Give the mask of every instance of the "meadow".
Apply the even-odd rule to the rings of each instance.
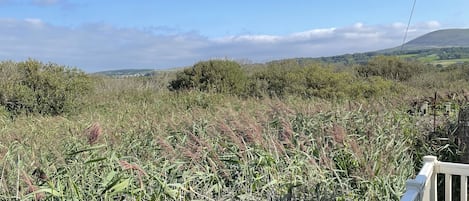
[[[249,91],[234,89],[211,90],[211,85],[182,85],[174,80],[188,78],[182,73],[158,73],[150,77],[128,78],[115,78],[88,76],[92,85],[90,92],[73,98],[72,110],[45,110],[41,107],[22,105],[28,112],[12,112],[13,107],[3,107],[0,111],[0,200],[38,200],[398,200],[404,191],[406,180],[414,175],[420,166],[422,156],[432,154],[443,160],[458,161],[458,147],[452,143],[436,141],[433,137],[448,137],[457,121],[457,112],[464,104],[464,93],[469,87],[464,73],[467,66],[455,66],[442,69],[425,66],[404,80],[392,73],[370,76],[376,71],[367,71],[366,75],[354,71],[360,67],[322,71],[323,67],[307,67],[288,63],[281,67],[264,67],[254,70],[249,67],[241,67],[249,79],[256,75],[256,81],[251,83]],[[442,111],[435,109],[437,120],[435,129],[430,115],[409,114],[416,112],[412,102],[428,99],[436,91],[441,100],[434,106],[441,109],[444,101],[453,103],[451,114],[445,116]],[[298,76],[304,74],[314,78],[316,72],[327,78],[320,83],[322,88],[313,88],[319,84],[307,79],[297,83],[291,80],[303,80]],[[288,77],[285,82],[293,85],[273,89],[269,78],[277,80],[282,73]],[[366,67],[376,68],[382,64],[377,60]],[[402,64],[391,58],[387,64]],[[48,91],[48,97],[62,97]],[[346,85],[337,80],[351,82]],[[420,64],[408,63],[411,67]],[[5,98],[9,94],[3,90]],[[226,86],[221,82],[217,86]],[[304,89],[298,86],[310,86]]]

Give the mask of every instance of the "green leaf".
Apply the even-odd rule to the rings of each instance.
[[[178,191],[170,188],[171,187],[165,186],[164,187],[164,194],[172,198],[172,199],[176,199]]]
[[[54,189],[48,188],[42,188],[44,189],[39,189],[29,194],[32,195],[30,194],[34,195],[38,193],[48,193],[52,195],[53,196],[57,197],[61,197],[63,196],[62,193],[61,193],[58,191]]]
[[[116,171],[112,171],[108,173],[104,179],[102,185],[104,187],[109,186],[109,185],[113,180],[113,179],[117,173]]]
[[[105,157],[103,158],[99,158],[86,161],[85,164],[97,162],[102,161],[108,159]]]
[[[99,149],[106,147],[106,145],[102,144],[104,145],[99,145],[95,146],[80,150],[70,153],[66,154],[69,155],[75,155],[80,153],[94,150]]]
[[[128,178],[119,183],[114,185],[114,186],[111,187],[110,191],[114,193],[116,193],[121,192],[130,185],[131,178]]]

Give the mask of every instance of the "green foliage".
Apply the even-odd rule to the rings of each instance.
[[[365,79],[359,79],[352,82],[348,85],[348,96],[353,99],[369,98],[382,97],[393,97],[402,94],[405,88],[402,84],[390,80],[386,80],[381,77],[377,76],[373,76]]]
[[[192,67],[184,70],[176,74],[176,79],[171,81],[169,85],[169,89],[175,91],[192,89],[196,89],[200,91],[233,94],[238,95],[243,93],[247,79],[239,64],[233,61],[223,60],[211,60],[209,61],[199,62]]]
[[[272,65],[256,73],[252,78],[254,83],[250,89],[252,95],[256,95],[258,96],[264,93],[271,97],[284,97],[288,95],[297,95],[306,98],[316,97],[323,98],[339,98],[344,97],[346,89],[347,81],[351,81],[352,76],[346,73],[339,73],[333,72],[331,68],[320,65],[318,63],[303,67],[297,65],[295,66]]]
[[[305,98],[310,98],[314,97],[328,99],[355,99],[379,97],[389,94],[398,94],[401,90],[398,83],[388,80],[384,80],[380,77],[356,78],[349,72],[335,72],[332,67],[316,63],[304,67],[296,65],[291,66],[275,65],[268,66],[261,71],[256,72],[253,76],[250,91],[250,95],[260,97],[265,94],[271,97],[299,96]]]
[[[251,79],[251,83],[249,87],[249,94],[252,96],[261,97],[265,94],[271,97],[275,96],[278,97],[284,97],[287,93],[287,89],[290,83],[288,82],[286,73],[290,71],[284,67],[278,66],[270,66],[266,68],[263,68],[262,71],[256,72]],[[293,66],[292,69],[293,72]]]
[[[402,60],[397,57],[381,56],[377,56],[372,59],[365,65],[360,66],[357,70],[359,75],[365,77],[376,76],[380,76],[384,78],[399,81],[404,81],[409,80],[412,76],[417,75],[424,70],[423,66],[419,63],[415,62],[411,62]]]
[[[90,78],[82,72],[76,69],[71,69],[51,63],[46,64],[33,60],[15,63],[10,61],[0,63],[0,105],[6,108],[11,114],[16,115],[22,113],[37,113],[47,115],[55,115],[70,112],[76,109],[80,103],[78,99],[92,90],[92,86]]]
[[[118,93],[106,99],[93,97],[91,105],[100,105],[101,110],[84,110],[81,114],[67,118],[24,116],[0,129],[2,136],[0,150],[5,155],[1,158],[3,181],[0,185],[0,199],[33,199],[38,193],[47,199],[70,200],[82,200],[88,198],[100,200],[237,200],[397,200],[401,194],[407,178],[414,173],[413,162],[408,151],[410,144],[420,137],[414,123],[406,120],[399,112],[383,110],[379,113],[366,106],[352,108],[335,103],[307,100],[300,98],[284,100],[268,99],[262,101],[218,94],[210,94],[197,92],[176,94],[166,92],[149,94],[137,89],[132,97],[118,98]],[[216,101],[206,99],[214,110],[196,105],[188,109],[175,102],[183,102],[197,94],[218,96]],[[103,132],[96,137],[96,143],[90,144],[88,131],[84,127],[94,120],[101,122]],[[48,178],[42,179],[34,173],[39,167]],[[148,96],[154,101],[150,104],[139,100]],[[34,192],[27,190],[30,185],[36,188]],[[115,92],[107,92],[106,97]]]
[[[206,86],[219,81],[200,82],[200,77],[193,79],[197,73],[177,73],[183,77],[187,75],[187,83],[192,83],[188,93],[167,92],[166,84],[177,74],[157,75],[141,78],[101,78],[97,83],[95,96],[84,96],[87,103],[80,112],[63,118],[59,116],[20,115],[12,122],[6,115],[6,107],[0,109],[0,161],[1,167],[0,200],[30,200],[34,199],[53,200],[83,200],[89,198],[97,200],[398,200],[404,191],[406,180],[415,175],[415,171],[420,169],[421,156],[431,154],[450,160],[456,158],[459,151],[456,144],[449,145],[435,137],[450,138],[457,124],[456,115],[441,116],[437,111],[437,132],[432,132],[432,122],[429,116],[407,115],[407,100],[424,93],[427,85],[412,82],[420,77],[415,75],[409,80],[403,82],[376,76],[360,77],[349,71],[317,63],[300,63],[292,61],[262,65],[255,69],[250,69],[246,84],[248,97],[233,96]],[[37,100],[27,94],[40,89],[44,85],[35,83],[55,83],[49,80],[40,82],[42,73],[25,73],[13,62],[3,62],[1,85],[23,92],[24,102]],[[423,73],[427,79],[435,78],[464,92],[469,86],[461,74],[464,66]],[[102,126],[94,132],[84,126],[99,121]],[[47,178],[41,178],[38,170],[43,171]],[[7,85],[18,79],[18,86]],[[221,78],[206,72],[207,77]],[[29,81],[19,82],[28,76]]]
[[[460,77],[458,78],[461,78],[467,81],[469,81],[469,62],[465,62],[463,63],[453,64],[447,67],[447,68],[456,70],[457,73],[458,71],[459,69],[460,71]]]

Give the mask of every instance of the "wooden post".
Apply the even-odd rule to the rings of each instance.
[[[433,117],[433,132],[435,135],[436,131],[436,106],[437,92],[435,92],[434,95],[433,103],[432,107]]]
[[[458,117],[458,121],[457,136],[459,143],[459,148],[462,150],[461,161],[463,163],[469,164],[469,107],[465,107],[460,110]]]

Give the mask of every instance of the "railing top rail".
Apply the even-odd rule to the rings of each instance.
[[[435,174],[442,173],[448,175],[454,175],[469,176],[469,164],[464,164],[438,161],[436,156],[426,156],[423,158],[424,162],[423,166],[415,178],[407,180],[406,185],[406,191],[402,197],[401,196],[401,201],[417,201],[431,199],[427,197],[430,195],[429,191],[435,191],[436,188],[430,188],[431,178],[436,179]],[[436,199],[436,194],[435,193],[432,199]],[[432,182],[436,185],[435,181]]]
[[[448,162],[438,162],[438,163],[435,167],[435,172],[438,173],[450,174],[454,175],[469,176],[469,164],[452,163]]]
[[[427,177],[428,178],[432,175],[434,170],[434,166],[438,163],[439,163],[436,156],[425,156],[423,159],[424,163],[423,166],[419,172],[418,175],[423,175]]]
[[[406,190],[405,194],[401,197],[401,201],[419,201],[423,199],[425,186],[426,186],[429,180],[433,174],[434,172],[435,166],[438,162],[437,157],[433,156],[426,156],[423,158],[424,162],[422,169],[419,172],[415,179],[411,179],[407,180],[406,185]]]

